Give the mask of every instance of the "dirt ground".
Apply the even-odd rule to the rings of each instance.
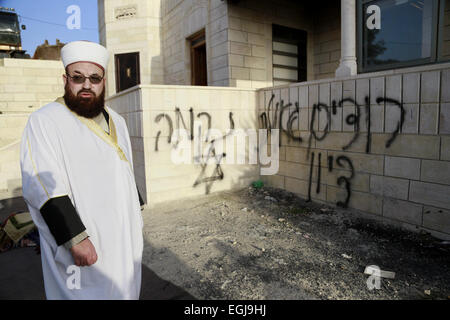
[[[144,233],[145,245],[143,263],[161,278],[185,290],[198,299],[362,299],[366,300],[389,299],[450,299],[450,279],[448,275],[450,268],[450,243],[434,238],[427,234],[410,232],[358,217],[351,211],[307,202],[288,192],[264,187],[260,189],[250,187],[236,192],[228,192],[175,202],[144,211],[145,228]],[[382,270],[395,272],[395,279],[380,279],[380,289],[369,290],[367,283],[368,275],[364,274],[365,266],[376,265]]]

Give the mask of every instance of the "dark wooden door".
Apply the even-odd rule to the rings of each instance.
[[[116,92],[120,92],[136,85],[140,84],[139,59],[139,52],[131,53],[119,54],[115,55],[116,79]]]
[[[190,39],[191,47],[191,85],[207,86],[207,66],[206,47],[205,36],[203,31]]]

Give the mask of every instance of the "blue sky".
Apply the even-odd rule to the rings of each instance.
[[[75,40],[87,40],[99,42],[98,29],[97,0],[0,0],[0,7],[14,8],[16,12],[20,15],[19,20],[20,24],[26,25],[26,30],[22,30],[22,47],[32,56],[37,46],[44,43],[45,40],[49,40],[49,44],[55,44],[57,39],[64,43]],[[67,8],[73,5],[80,7],[80,29],[74,29],[70,30],[67,26],[67,19],[70,22],[73,12],[67,13]]]

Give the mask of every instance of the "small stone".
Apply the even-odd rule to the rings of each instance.
[[[247,212],[248,208],[247,210],[247,207],[245,207],[240,210],[246,212]]]
[[[431,290],[424,290],[424,293],[427,295],[431,295]]]
[[[342,253],[342,257],[344,257],[346,259],[351,259],[352,257],[344,253],[343,255]]]
[[[231,281],[232,280],[227,280],[222,284],[221,289],[225,289],[225,288]]]
[[[277,200],[273,197],[269,196],[265,196],[265,198],[263,199],[275,202],[277,202]]]
[[[279,222],[283,222],[286,220],[283,218],[279,218],[278,220]]]

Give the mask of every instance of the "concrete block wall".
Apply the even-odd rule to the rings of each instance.
[[[49,102],[53,101],[58,97],[63,95],[64,87],[62,77],[64,73],[64,69],[61,61],[24,59],[14,59],[4,58],[0,60],[0,114],[27,113],[31,113]],[[4,127],[0,122],[0,128]]]
[[[280,128],[280,109],[284,110],[281,120],[282,130],[280,141],[280,165],[277,175],[261,177],[269,185],[284,189],[316,202],[342,206],[359,210],[376,219],[414,230],[424,230],[442,238],[450,238],[450,93],[450,63],[359,75],[344,79],[315,81],[283,87],[262,89],[258,91],[258,110],[261,128]],[[263,121],[265,117],[273,121]]]
[[[157,203],[178,199],[249,186],[251,182],[259,179],[259,166],[246,160],[244,164],[231,163],[230,154],[226,155],[226,142],[222,153],[218,144],[231,127],[246,129],[257,129],[256,104],[256,90],[218,87],[166,86],[150,86],[142,85],[108,98],[107,104],[120,113],[126,119],[132,142],[134,171],[139,190],[150,207]],[[187,141],[190,149],[190,163],[173,163],[171,155],[176,149],[176,140],[168,140],[177,129],[185,129],[191,135],[191,120],[202,122],[202,133],[193,132],[193,138],[204,137],[210,119],[211,129],[217,129],[216,136],[210,135],[207,142],[203,141],[201,146],[204,159],[210,158],[210,164],[194,164],[193,140]],[[214,146],[216,158],[209,151]],[[246,152],[248,158],[249,147],[247,145]]]

